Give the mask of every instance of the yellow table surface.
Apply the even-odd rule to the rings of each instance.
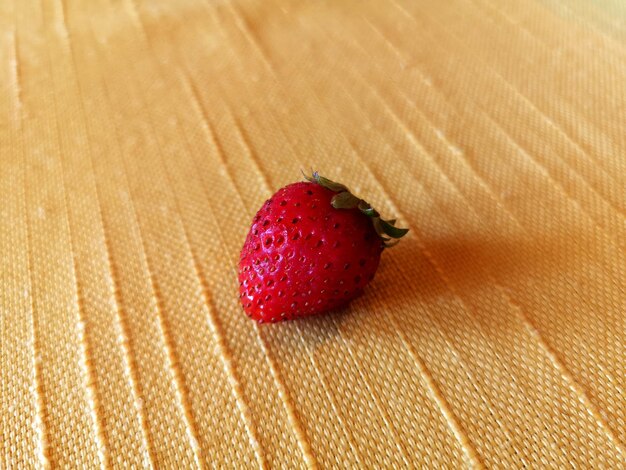
[[[626,464],[626,3],[621,0],[282,1],[9,0],[0,2],[0,468],[211,468],[465,468],[624,468]],[[237,296],[236,263],[251,217],[271,193],[312,168],[343,182],[412,231],[399,245],[386,253],[376,278],[365,295],[339,314],[259,327],[243,314]]]

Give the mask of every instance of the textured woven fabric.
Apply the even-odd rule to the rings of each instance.
[[[212,468],[462,468],[624,468],[626,464],[626,3],[621,0],[286,1],[282,0],[9,0],[0,2],[0,468]],[[257,325],[244,316],[237,298],[236,261],[252,216],[269,194],[311,168],[343,183],[412,230],[398,246],[386,252],[376,278],[363,297],[334,315],[273,325]]]

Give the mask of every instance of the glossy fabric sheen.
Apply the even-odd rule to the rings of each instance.
[[[280,0],[6,0],[0,8],[0,468],[406,468],[625,468],[626,458],[626,4],[621,0],[284,1]],[[376,277],[364,296],[338,314],[261,327],[244,316],[237,295],[236,262],[252,216],[269,195],[311,168],[345,184],[411,233],[385,254]]]

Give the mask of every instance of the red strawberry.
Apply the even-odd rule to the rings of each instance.
[[[343,306],[359,295],[375,275],[384,246],[390,246],[390,238],[401,238],[408,230],[394,227],[395,221],[384,221],[369,204],[351,194],[345,186],[333,182],[314,173],[308,182],[299,182],[285,186],[272,196],[257,213],[242,249],[239,265],[240,297],[246,314],[259,322],[272,322],[315,314]]]

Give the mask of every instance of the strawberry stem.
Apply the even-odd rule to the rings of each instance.
[[[404,228],[395,227],[396,219],[385,220],[381,218],[380,214],[367,202],[351,193],[349,189],[344,185],[330,180],[322,176],[316,171],[310,176],[303,173],[304,177],[310,182],[318,184],[336,193],[331,200],[331,205],[336,209],[357,209],[372,220],[372,223],[376,232],[383,241],[383,245],[387,248],[396,244],[410,229]]]

